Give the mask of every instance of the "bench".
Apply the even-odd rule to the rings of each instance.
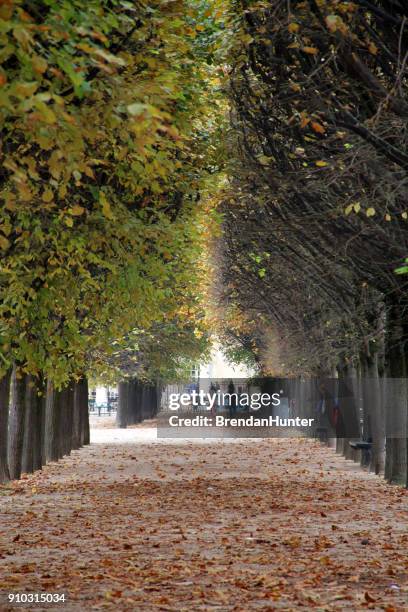
[[[349,444],[351,448],[356,449],[366,450],[370,450],[372,446],[372,444],[371,442],[363,441],[350,441]]]
[[[361,450],[362,454],[362,465],[370,465],[371,455],[372,442],[360,440],[357,441],[349,441],[350,447],[355,450]]]

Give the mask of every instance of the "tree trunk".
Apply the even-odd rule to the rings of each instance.
[[[364,439],[363,428],[363,407],[360,374],[360,368],[353,365],[349,367],[349,372],[351,389],[354,399],[356,422],[357,420],[358,437]],[[362,459],[362,454],[361,450],[354,450],[353,453],[352,458],[356,463],[361,463]]]
[[[73,412],[72,435],[72,449],[75,450],[81,448],[81,432],[82,418],[81,395],[81,388],[80,390],[81,381],[79,381],[74,383],[74,399]]]
[[[339,366],[338,370],[339,376],[337,388],[337,414],[335,426],[337,439],[342,439],[342,453],[346,459],[354,459],[354,452],[349,443],[354,439],[359,439],[361,434],[360,429],[358,403],[358,398],[356,394],[356,371],[344,359]]]
[[[22,470],[22,459],[24,439],[25,412],[26,382],[27,375],[18,373],[18,377],[14,372],[13,377],[13,394],[10,413],[9,434],[8,459],[10,475],[11,480],[20,479]]]
[[[141,393],[141,421],[151,418],[151,389],[150,385],[144,384],[143,383]]]
[[[32,376],[27,376],[26,379],[25,404],[25,412],[24,435],[22,461],[22,473],[32,473],[34,470],[34,451],[36,431],[37,421],[37,410],[38,396],[36,379]]]
[[[369,410],[367,405],[365,404],[364,393],[364,378],[366,374],[365,371],[365,354],[359,354],[359,362],[357,370],[357,389],[360,417],[362,421],[361,433],[363,441],[368,442],[372,441],[372,435]],[[360,452],[360,463],[362,467],[369,467],[369,454],[366,452]]]
[[[151,401],[150,414],[150,418],[152,419],[156,416],[157,410],[157,387],[154,383],[151,387]]]
[[[345,450],[345,442],[344,438],[336,438],[336,444],[335,449],[337,454],[340,454],[344,456]]]
[[[121,381],[118,386],[118,396],[117,419],[117,424],[119,428],[126,428],[128,424],[128,409],[129,383],[125,381]]]
[[[143,403],[143,384],[138,384],[136,391],[136,423],[141,423],[143,420],[143,413],[142,415],[143,406],[142,401]]]
[[[127,425],[134,425],[137,421],[137,391],[138,383],[137,379],[130,379],[128,382],[128,387],[127,410]]]
[[[88,381],[86,377],[81,380],[81,445],[86,445],[90,444],[90,436],[89,413],[89,409],[88,396],[89,392],[88,387]]]
[[[45,409],[46,397],[44,380],[41,378],[38,384],[37,390],[38,392],[35,407],[35,433],[34,438],[33,461],[33,467],[34,471],[42,468],[45,463],[44,445],[45,421]]]
[[[366,356],[363,366],[363,386],[364,408],[369,415],[372,446],[371,451],[370,470],[378,474],[383,472],[385,464],[385,423],[383,407],[381,404],[382,397],[380,380],[378,372],[377,354]]]
[[[47,462],[52,461],[56,461],[60,458],[59,451],[59,421],[60,415],[56,401],[56,394],[52,383],[49,380],[47,384],[46,401],[45,428],[45,438],[44,442],[45,450],[45,457]]]
[[[386,453],[385,476],[387,480],[408,487],[407,434],[407,364],[405,346],[405,330],[402,319],[403,304],[396,302],[388,304],[386,328],[386,362],[388,378],[386,382],[386,435]]]
[[[57,393],[57,398],[58,408],[61,413],[59,436],[60,457],[70,454],[72,447],[73,418],[74,398],[74,383],[70,383],[59,391]]]
[[[8,447],[8,428],[9,420],[10,396],[11,368],[3,377],[0,381],[0,483],[8,481],[10,477],[8,465],[7,449]]]
[[[407,401],[407,382],[406,378],[389,378],[386,383],[387,428],[386,449],[386,455],[385,476],[388,481],[405,486],[407,486],[407,441],[406,437],[407,423],[406,405]]]
[[[158,415],[161,409],[161,405],[163,392],[164,387],[162,382],[160,379],[156,384],[156,404],[155,417]]]
[[[62,389],[56,389],[54,402],[55,408],[59,412],[58,421],[58,457],[59,459],[63,457],[65,453],[64,442],[64,435],[66,428],[67,423],[66,412],[66,407],[64,395]]]
[[[86,444],[89,444],[89,420],[88,397],[88,384],[87,379],[84,377],[75,383],[73,419],[73,425],[72,448],[77,449]]]

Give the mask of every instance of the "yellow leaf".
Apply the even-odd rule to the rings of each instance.
[[[51,107],[40,100],[36,100],[36,101],[35,105],[41,114],[41,117],[43,121],[49,124],[52,124],[56,122],[56,116],[54,112]]]
[[[319,167],[324,167],[328,165],[327,162],[326,162],[322,160],[319,160],[315,162],[315,165]]]
[[[368,49],[371,54],[376,55],[378,51],[378,49],[376,45],[372,42],[370,42],[368,46]]]
[[[52,201],[54,197],[53,193],[51,189],[47,188],[48,189],[45,189],[42,195],[42,199],[44,202],[48,203]]]
[[[358,214],[360,212],[361,208],[360,202],[359,204],[358,202],[353,205],[354,211]]]
[[[387,213],[385,216],[385,220],[387,221],[391,221],[391,216]]]
[[[70,214],[74,216],[78,216],[82,215],[85,211],[85,208],[77,204],[70,208],[69,210]]]
[[[407,212],[403,212],[401,215],[403,219],[407,219],[408,218],[408,214]]]
[[[352,212],[353,208],[353,205],[351,204],[349,205],[345,208],[345,211],[344,211],[346,215],[348,215]]]
[[[265,155],[260,155],[258,158],[259,162],[263,165],[268,165],[272,160],[273,162],[273,158]]]
[[[341,16],[332,14],[327,16],[325,20],[328,30],[333,33],[339,31],[344,35],[348,34],[349,29],[347,24],[343,20]]]
[[[106,198],[105,194],[102,192],[100,192],[100,201],[102,205],[102,209],[103,215],[109,219],[114,219],[114,217],[110,204]]]
[[[43,57],[39,56],[34,56],[32,59],[33,68],[36,73],[42,74],[46,71],[48,66],[47,62]]]
[[[0,230],[5,236],[9,236],[12,230],[12,227],[10,223],[6,222],[1,225],[0,226]]]
[[[69,123],[71,124],[75,124],[76,123],[75,118],[68,113],[64,111],[62,111],[61,114],[64,119]]]
[[[336,15],[328,15],[325,19],[327,27],[331,32],[335,32],[337,30],[338,24],[338,16]]]
[[[0,235],[0,247],[2,250],[6,250],[10,245],[10,241],[5,237],[6,236]]]
[[[315,55],[318,53],[318,49],[316,47],[306,46],[302,48],[303,52],[307,53],[308,54]]]
[[[85,175],[86,175],[91,178],[95,178],[95,176],[93,170],[88,166],[86,166],[84,170]]]
[[[374,216],[376,213],[375,209],[373,207],[369,207],[366,211],[366,216],[369,217]]]
[[[58,194],[61,199],[62,199],[66,196],[67,192],[67,186],[64,184],[65,185],[61,185],[58,191]]]
[[[36,82],[19,82],[15,84],[15,94],[21,97],[29,97],[33,95],[37,89],[39,84]]]
[[[69,227],[73,227],[73,219],[70,217],[66,217],[65,220],[65,224]]]
[[[288,25],[288,29],[290,33],[296,33],[299,29],[299,24],[293,22]]]
[[[7,201],[4,206],[7,210],[14,211],[18,209],[18,208],[15,202],[10,200],[11,201]]]
[[[80,43],[76,45],[77,48],[86,53],[94,53],[96,49],[96,47],[85,43]]]
[[[33,41],[31,34],[28,31],[25,26],[18,25],[20,26],[15,27],[13,31],[13,35],[15,39],[19,42],[24,49],[27,50]]]

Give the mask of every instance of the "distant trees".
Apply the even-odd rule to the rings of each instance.
[[[384,466],[387,479],[407,484],[407,278],[394,272],[408,254],[407,161],[407,75],[408,37],[405,25],[408,13],[403,3],[377,0],[370,2],[301,1],[232,2],[231,33],[226,46],[227,85],[231,107],[229,140],[231,189],[226,191],[223,204],[225,240],[217,255],[223,277],[222,302],[228,324],[223,337],[232,350],[252,350],[263,368],[294,376],[346,376],[359,382],[353,386],[364,410],[365,436],[373,439],[372,469],[380,471]],[[400,435],[384,440],[386,417],[398,418]],[[377,391],[373,394],[364,385],[367,378]]]

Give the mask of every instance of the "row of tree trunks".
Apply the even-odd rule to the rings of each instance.
[[[404,437],[396,438],[392,435],[386,439],[387,413],[404,414],[404,410],[398,410],[397,406],[407,402],[407,391],[405,379],[401,379],[402,389],[398,400],[398,381],[390,379],[384,377],[384,372],[380,372],[378,353],[365,354],[360,357],[359,367],[352,382],[358,426],[357,431],[361,434],[349,437],[345,436],[337,439],[337,451],[344,455],[347,459],[354,459],[376,474],[383,475],[391,482],[397,482],[406,486],[406,482],[400,473],[405,463],[397,469],[394,466],[394,474],[387,469],[387,465],[395,465],[397,459],[392,456],[395,449],[406,446]],[[371,443],[370,453],[363,451],[352,451],[349,443],[352,439],[365,441]],[[396,430],[395,419],[391,430],[395,435]],[[406,455],[402,453],[404,457],[406,462]],[[400,432],[405,431],[400,427]]]
[[[320,378],[294,382],[290,386],[290,395],[297,407],[296,414],[303,416],[312,409],[317,410],[320,401],[325,400],[326,412],[330,410],[330,402],[333,396],[339,409],[340,419],[333,427],[336,435],[335,444],[336,452],[348,459],[352,459],[359,462],[375,474],[382,475],[390,482],[408,487],[407,450],[408,422],[407,418],[408,396],[408,384],[405,358],[402,352],[400,343],[395,343],[386,356],[387,370],[382,367],[378,351],[368,350],[362,354],[357,367],[339,366],[337,380],[332,382],[333,389],[327,390],[330,385],[321,384]],[[370,452],[353,450],[349,442],[353,441],[365,441],[371,444]],[[332,445],[330,426],[328,436],[322,435],[318,417],[314,434],[327,444]]]
[[[118,392],[117,424],[119,428],[125,428],[129,425],[137,424],[144,420],[154,418],[159,410],[160,388],[158,384],[146,384],[134,378],[119,382]]]
[[[60,390],[55,390],[51,382],[24,374],[20,375],[10,371],[0,381],[0,483],[20,478],[22,473],[31,473],[42,468],[47,462],[57,461],[65,455],[69,455],[71,451],[89,443],[88,388],[88,384],[85,378]]]

